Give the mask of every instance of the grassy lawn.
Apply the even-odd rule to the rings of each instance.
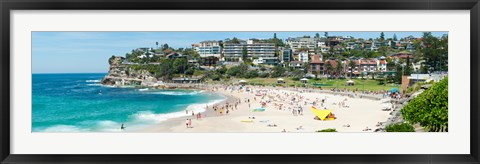
[[[358,90],[363,90],[363,89],[372,91],[389,90],[392,88],[400,89],[400,85],[396,84],[379,85],[377,80],[367,79],[364,80],[360,79],[351,79],[355,82],[355,86],[345,86],[349,79],[323,79],[314,80],[316,79],[309,79],[307,83],[309,86],[313,86],[313,84],[321,84],[323,89],[329,89],[338,87],[340,89],[346,88],[350,90],[354,90],[358,88]],[[282,77],[286,84],[278,84],[277,81],[278,78],[259,78],[245,79],[241,78],[235,79],[230,82],[236,82],[240,80],[246,80],[250,84],[270,86],[274,85],[279,86],[286,86],[284,85],[293,86],[298,86],[300,87],[305,85],[299,80],[295,81],[290,78],[286,77]]]

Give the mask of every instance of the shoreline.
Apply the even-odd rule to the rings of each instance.
[[[124,131],[127,132],[155,132],[148,129],[158,128],[156,127],[160,125],[165,127],[163,129],[167,129],[172,126],[179,125],[184,125],[186,119],[190,119],[195,120],[196,118],[196,112],[195,115],[187,115],[179,117],[171,118],[168,119],[164,121],[150,125],[144,128],[132,131]],[[235,96],[220,94],[225,97],[225,99],[219,102],[209,105],[208,104],[208,108],[203,108],[206,109],[202,112],[200,112],[202,116],[202,119],[213,117],[219,117],[220,115],[213,111],[211,107],[214,106],[222,106],[226,104],[226,103],[230,103],[238,101],[238,98],[234,97]],[[205,91],[206,92],[218,94],[218,93],[206,90],[202,90]],[[189,114],[193,111],[189,111],[186,109],[184,110],[189,112],[187,113]],[[202,89],[193,89],[196,90],[200,90]]]

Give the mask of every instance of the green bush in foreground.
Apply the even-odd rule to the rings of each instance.
[[[412,124],[418,123],[422,126],[427,130],[433,132],[444,131],[448,131],[448,77],[446,77],[438,83],[434,83],[430,88],[423,92],[415,98],[411,100],[408,104],[404,106],[401,112],[405,120]]]
[[[335,128],[330,128],[328,129],[319,130],[316,132],[337,132]]]
[[[388,132],[415,132],[415,131],[414,127],[407,123],[399,123],[397,124],[390,124],[386,126],[385,130]]]

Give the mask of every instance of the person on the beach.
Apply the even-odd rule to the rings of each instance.
[[[192,124],[192,120],[190,119],[189,118],[189,123],[188,123],[190,128],[193,128]]]
[[[222,114],[223,110],[223,108],[220,108],[219,113]]]
[[[189,122],[187,118],[186,121],[186,127],[189,128]]]

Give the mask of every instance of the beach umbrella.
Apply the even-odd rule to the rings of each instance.
[[[396,88],[393,88],[389,91],[393,93],[394,92],[398,92],[400,91]]]
[[[303,83],[307,83],[308,79],[307,78],[304,78],[300,79]]]
[[[239,83],[246,83],[248,81],[244,80],[240,80]]]

